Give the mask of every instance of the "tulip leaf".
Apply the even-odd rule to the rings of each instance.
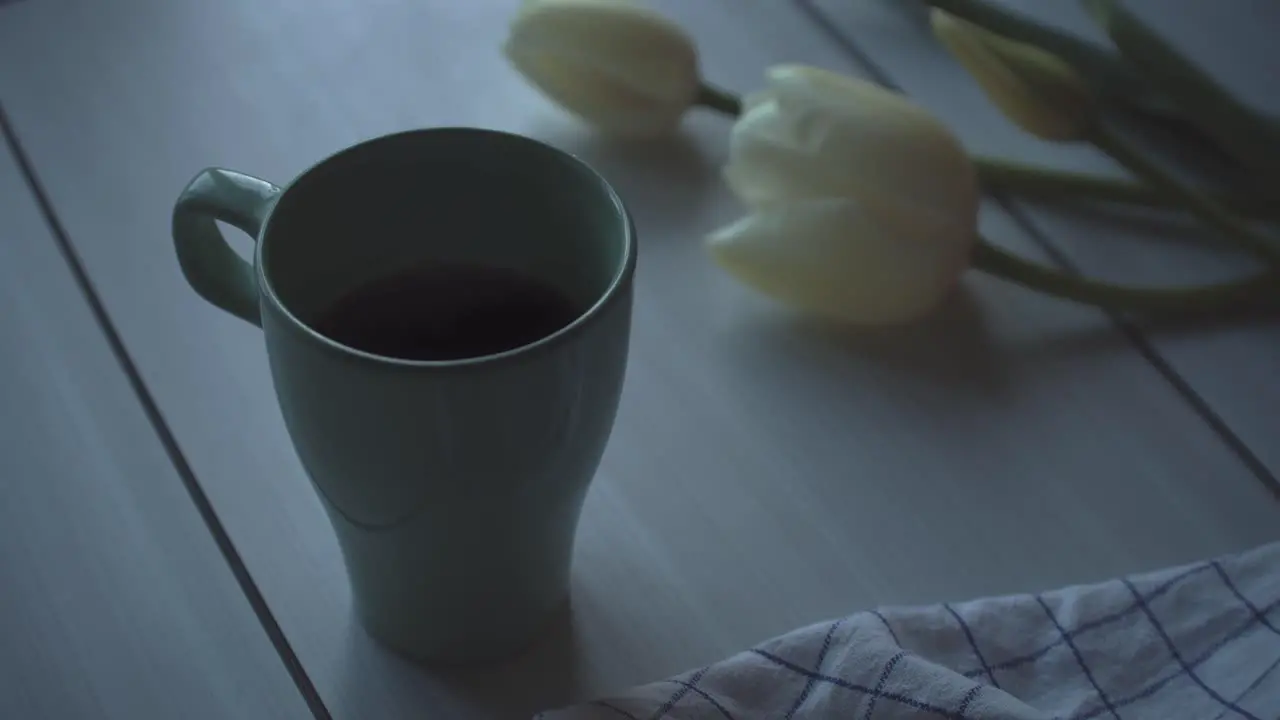
[[[1109,36],[1121,54],[1149,83],[1177,106],[1187,120],[1195,125],[1238,163],[1259,175],[1273,187],[1280,183],[1280,126],[1244,104],[1141,20],[1118,0],[1081,0],[1082,4],[1097,23]]]

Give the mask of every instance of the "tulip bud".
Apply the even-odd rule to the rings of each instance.
[[[731,189],[751,210],[747,217],[708,237],[711,257],[738,280],[782,302],[827,317],[858,324],[887,324],[907,321],[929,312],[946,294],[966,267],[974,239],[980,194],[974,165],[958,141],[935,117],[898,94],[877,85],[810,67],[788,65],[769,68],[766,89],[747,98],[746,111],[733,128],[725,177]]]
[[[1082,139],[1091,129],[1096,113],[1094,96],[1082,78],[1065,62],[1058,57],[1031,45],[1010,40],[937,9],[930,11],[933,33],[973,77],[991,100],[1009,119],[1028,132],[1044,139],[1057,141]]]
[[[700,82],[697,52],[693,41],[680,27],[655,12],[624,0],[526,0],[514,19],[503,50],[510,62],[532,85],[572,113],[606,131],[627,135],[654,135],[672,131],[699,94]]]

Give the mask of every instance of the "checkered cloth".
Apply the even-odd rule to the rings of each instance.
[[[1089,718],[1159,719],[1280,718],[1280,547],[1279,543],[1212,561],[1043,594],[992,598],[951,605],[871,611],[797,630],[708,667],[580,706],[541,714],[543,720],[754,720],[773,719],[844,720],[904,718],[1002,719]]]

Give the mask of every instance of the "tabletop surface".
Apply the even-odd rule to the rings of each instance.
[[[1269,318],[1214,325],[1147,326],[971,274],[941,311],[913,326],[853,333],[813,327],[730,280],[709,262],[701,238],[742,211],[719,181],[729,123],[696,113],[676,139],[625,143],[602,139],[534,93],[496,50],[519,0],[222,0],[22,0],[0,3],[0,95],[10,153],[0,155],[1,451],[6,471],[0,505],[0,717],[513,718],[700,666],[798,626],[877,605],[939,602],[1086,582],[1254,546],[1277,538],[1275,417],[1280,411],[1280,326]],[[492,668],[446,671],[415,665],[385,651],[356,626],[339,550],[282,425],[259,331],[201,302],[178,273],[167,226],[176,193],[203,166],[227,166],[281,183],[340,147],[386,132],[445,124],[518,131],[575,152],[603,172],[629,203],[641,238],[632,347],[619,420],[583,511],[574,560],[571,612],[524,655]],[[1088,149],[1051,145],[1016,132],[930,37],[919,10],[895,0],[653,0],[697,39],[706,77],[739,93],[753,89],[769,64],[793,60],[870,78],[899,89],[944,119],[972,151],[1107,173],[1116,167]],[[1197,230],[1177,220],[1063,210],[993,195],[982,209],[983,234],[1019,254],[1098,277],[1163,282],[1219,277],[1244,265],[1205,249]],[[1276,20],[1263,0],[1208,5],[1182,0],[1161,15],[1170,34],[1187,33],[1190,51],[1267,110],[1262,56],[1231,52],[1224,10]],[[1008,1],[1049,21],[1084,29],[1074,6]]]

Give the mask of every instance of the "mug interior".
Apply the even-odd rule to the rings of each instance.
[[[584,312],[595,306],[624,273],[631,247],[630,224],[620,198],[596,172],[573,157],[534,140],[495,130],[442,128],[386,136],[346,149],[304,173],[285,190],[270,215],[259,247],[259,261],[268,289],[294,318],[310,327],[344,295],[370,282],[432,263],[473,265],[515,271],[556,288]]]

